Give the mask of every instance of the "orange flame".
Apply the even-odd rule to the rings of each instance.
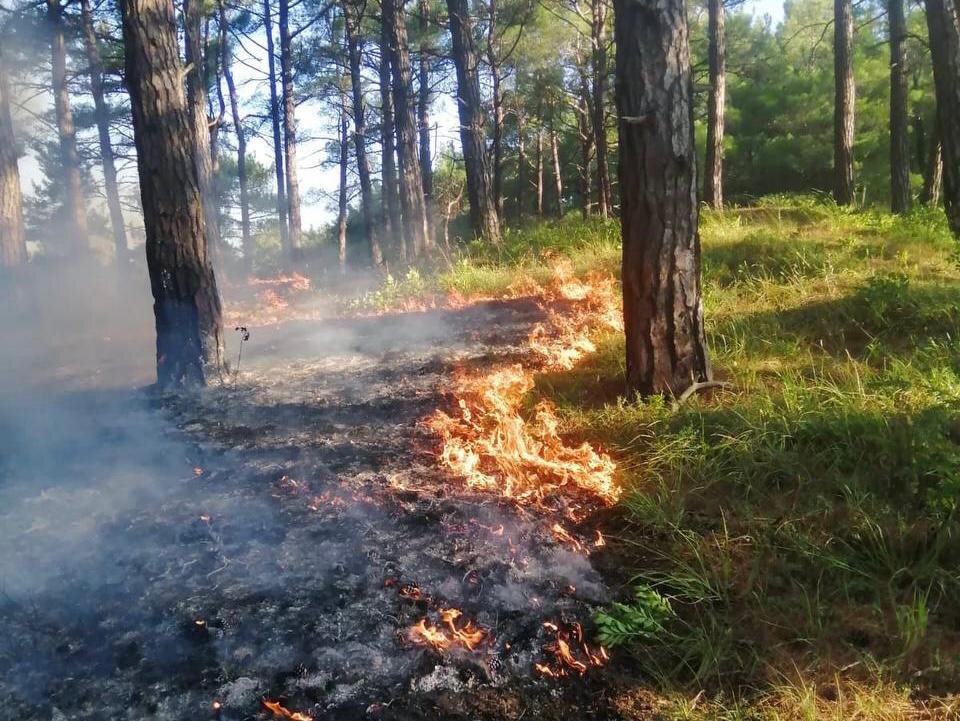
[[[573,672],[582,676],[592,667],[604,666],[610,658],[603,645],[593,649],[584,641],[582,628],[579,623],[574,623],[565,630],[561,630],[557,624],[550,622],[544,622],[543,627],[557,637],[546,649],[553,655],[552,660],[534,663],[534,669],[542,675],[555,678],[566,676]],[[582,653],[582,659],[577,656]]]
[[[313,721],[312,717],[303,713],[290,711],[278,702],[263,699],[262,704],[277,717],[291,720],[292,721]]]
[[[458,628],[456,621],[464,615],[458,608],[440,609],[440,616],[448,631],[428,623],[426,619],[422,619],[408,630],[408,637],[410,641],[418,645],[429,645],[439,652],[458,644],[469,650],[474,650],[483,640],[486,636],[486,632],[469,620]]]
[[[465,478],[468,488],[489,491],[523,502],[538,503],[562,489],[570,489],[599,498],[604,503],[613,503],[619,498],[620,490],[613,478],[616,466],[611,458],[586,443],[576,446],[565,444],[559,433],[560,421],[552,404],[546,401],[539,402],[529,420],[522,413],[525,399],[535,385],[533,372],[516,363],[479,376],[460,376],[456,386],[457,410],[452,414],[438,410],[424,422],[442,441],[441,460],[449,469]],[[597,279],[582,282],[574,278],[570,264],[557,264],[551,287],[540,292],[546,297],[573,300],[576,304],[571,317],[549,310],[547,323],[535,327],[528,338],[529,347],[543,359],[543,365],[550,369],[571,369],[581,357],[596,351],[587,334],[592,326],[607,324],[619,313],[612,281]]]

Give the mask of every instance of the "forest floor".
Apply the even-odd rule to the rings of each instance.
[[[0,709],[16,719],[561,719],[697,720],[950,719],[960,715],[960,554],[956,507],[960,486],[960,276],[942,216],[924,211],[900,220],[881,213],[844,211],[812,201],[780,199],[703,218],[706,317],[716,376],[730,385],[679,403],[622,397],[622,334],[589,293],[614,288],[620,260],[616,224],[570,220],[511,232],[497,251],[469,247],[455,263],[412,271],[337,302],[296,282],[257,286],[258,302],[228,303],[229,322],[250,329],[239,370],[195,397],[162,399],[138,389],[150,376],[149,303],[107,329],[79,316],[33,324],[37,341],[2,350],[4,362],[21,373],[0,391],[0,548]],[[450,449],[481,448],[476,468]],[[485,450],[477,437],[520,442]]]

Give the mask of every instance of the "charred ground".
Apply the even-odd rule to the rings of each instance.
[[[264,698],[315,718],[519,718],[609,718],[602,671],[546,681],[532,672],[555,639],[544,621],[574,630],[609,593],[589,557],[554,539],[549,529],[565,508],[536,512],[467,491],[437,465],[433,437],[420,421],[449,400],[451,377],[466,364],[481,367],[521,357],[529,329],[544,313],[537,303],[524,299],[445,311],[291,323],[252,331],[240,374],[193,398],[176,400],[106,386],[52,396],[48,410],[32,410],[57,428],[49,434],[29,423],[39,443],[25,444],[10,434],[3,474],[3,536],[9,555],[0,605],[6,631],[0,643],[0,702],[12,718],[269,718]],[[440,612],[451,607],[485,636],[472,651],[457,643],[441,651],[421,644],[409,630],[420,622],[443,629]]]

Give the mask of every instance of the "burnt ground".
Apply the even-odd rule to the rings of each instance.
[[[454,369],[515,360],[541,310],[533,301],[520,300],[445,311],[342,320],[294,322],[252,331],[238,376],[187,399],[156,398],[149,390],[131,390],[124,375],[98,367],[93,384],[55,393],[16,389],[0,401],[0,717],[12,719],[267,719],[264,697],[316,719],[501,719],[618,718],[613,706],[616,657],[609,668],[552,680],[533,673],[533,664],[549,656],[548,620],[569,628],[610,596],[592,557],[557,542],[548,529],[564,512],[532,511],[487,495],[470,494],[436,464],[435,441],[418,421],[448,403]],[[407,629],[423,618],[439,625],[438,610],[456,606],[488,634],[474,651],[454,647],[441,653],[412,642]],[[593,531],[564,522],[586,540]],[[400,592],[414,584],[422,597]]]

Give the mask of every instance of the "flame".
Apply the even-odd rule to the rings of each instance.
[[[555,640],[545,648],[553,657],[547,661],[534,663],[534,669],[542,675],[555,678],[566,676],[574,672],[578,675],[583,675],[592,667],[604,666],[610,658],[606,650],[602,645],[593,650],[584,640],[582,626],[578,623],[574,623],[562,630],[558,624],[551,622],[544,622],[543,627],[549,632],[555,635]]]
[[[584,549],[583,545],[564,528],[559,523],[555,523],[551,528],[552,533],[557,540],[570,545],[576,552],[582,552]]]
[[[428,645],[439,651],[445,650],[456,644],[473,651],[483,640],[486,636],[486,632],[475,625],[472,621],[468,620],[458,628],[456,621],[464,615],[458,608],[440,609],[440,617],[446,628],[435,626],[422,619],[408,630],[408,637],[410,641],[418,645]]]
[[[312,717],[303,713],[290,711],[278,702],[263,699],[262,704],[277,717],[291,720],[292,721],[313,721]]]
[[[606,542],[604,537],[599,528],[596,532],[596,537],[593,543],[594,547],[598,548],[606,546]]]
[[[616,466],[609,456],[586,443],[576,446],[565,444],[559,433],[560,422],[554,405],[546,401],[539,402],[529,419],[522,412],[525,398],[535,386],[534,373],[519,363],[495,369],[484,375],[471,376],[463,374],[456,379],[457,410],[451,414],[438,409],[424,424],[438,436],[442,444],[441,463],[465,479],[469,488],[497,493],[521,502],[539,503],[562,489],[570,489],[611,504],[619,498],[620,490],[613,478]],[[570,369],[582,358],[596,350],[588,335],[592,327],[609,324],[620,315],[613,279],[590,278],[586,282],[575,279],[570,263],[557,263],[551,284],[540,292],[543,299],[562,299],[576,302],[569,316],[549,309],[546,323],[536,326],[528,337],[528,345],[541,359],[546,369]]]

